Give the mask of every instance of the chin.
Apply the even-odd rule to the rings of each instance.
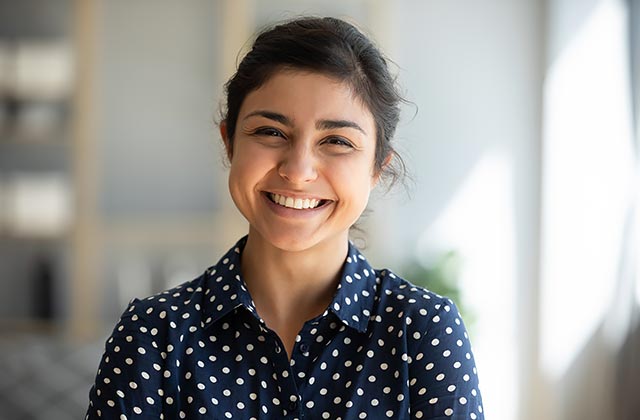
[[[306,236],[282,234],[267,235],[265,239],[273,246],[283,251],[290,252],[301,252],[312,248],[322,241],[310,236]]]
[[[269,244],[275,248],[288,252],[300,252],[308,250],[323,244],[323,243],[336,241],[340,235],[331,234],[327,232],[310,231],[306,229],[275,229],[269,227],[265,229],[253,228],[251,230],[253,234],[261,237],[261,241]],[[349,237],[345,235],[345,238]]]

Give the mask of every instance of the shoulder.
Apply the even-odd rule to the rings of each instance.
[[[191,280],[148,297],[133,299],[123,313],[113,333],[113,339],[124,335],[129,340],[137,335],[156,343],[171,342],[192,336],[195,331],[202,330],[215,319],[227,315],[244,297],[246,301],[246,291],[238,280],[240,274],[239,265],[240,252],[246,237],[241,239],[221,257],[219,261]]]
[[[379,326],[398,331],[402,329],[403,339],[407,341],[409,348],[418,348],[428,343],[448,342],[452,340],[455,344],[460,340],[468,341],[467,331],[456,305],[450,298],[442,296],[427,289],[413,284],[389,270],[375,270],[378,287],[375,309],[372,320]]]
[[[370,321],[379,322],[391,322],[395,324],[399,318],[409,323],[418,322],[425,323],[426,319],[432,318],[442,311],[446,313],[456,314],[455,305],[451,299],[437,294],[425,288],[414,284],[386,268],[378,269],[372,267],[366,258],[351,242],[339,289],[338,298],[343,298],[340,302],[348,305],[354,301],[360,300],[363,315],[368,316]]]
[[[191,318],[199,315],[206,272],[196,278],[169,289],[147,297],[132,299],[122,314],[119,321],[114,330],[114,337],[126,333],[148,334],[159,338],[163,337],[168,329],[175,329],[180,330],[180,326]]]
[[[418,286],[403,278],[388,269],[383,269],[379,270],[375,270],[376,278],[379,289],[378,294],[379,302],[385,306],[385,311],[392,312],[396,312],[401,311],[405,314],[419,315],[424,318],[430,315],[434,317],[439,314],[445,314],[458,315],[457,307],[451,299],[433,292],[424,287]]]

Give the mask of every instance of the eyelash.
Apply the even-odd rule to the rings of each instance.
[[[263,136],[272,137],[280,137],[286,140],[286,136],[279,130],[275,128],[271,127],[263,127],[255,130],[255,134]],[[337,136],[332,136],[326,138],[323,142],[331,145],[335,145],[344,147],[353,148],[353,144],[345,138]]]
[[[329,144],[353,148],[353,144],[347,140],[341,137],[330,137],[326,139],[326,140]]]
[[[256,134],[271,137],[285,137],[283,133],[279,130],[271,127],[263,127],[265,128],[260,128],[255,131]]]

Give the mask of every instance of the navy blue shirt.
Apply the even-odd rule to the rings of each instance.
[[[260,317],[240,273],[240,257],[247,237],[238,242],[220,261],[194,280],[146,299],[132,301],[107,341],[94,386],[91,390],[87,418],[125,419],[146,418],[181,419],[379,419],[383,418],[404,419],[484,419],[477,373],[467,332],[452,300],[415,286],[386,270],[374,270],[351,243],[334,299],[323,314],[306,322],[297,336],[290,360],[281,341]]]

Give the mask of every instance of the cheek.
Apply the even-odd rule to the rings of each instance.
[[[374,180],[371,175],[371,166],[368,159],[354,162],[349,165],[338,165],[334,166],[330,173],[334,184],[339,191],[342,200],[364,209],[368,200],[370,192],[372,188]]]
[[[243,146],[237,147],[236,145],[230,167],[229,176],[229,186],[232,194],[248,194],[255,188],[256,184],[262,180],[273,167],[272,160],[268,154],[258,152],[250,147]]]

